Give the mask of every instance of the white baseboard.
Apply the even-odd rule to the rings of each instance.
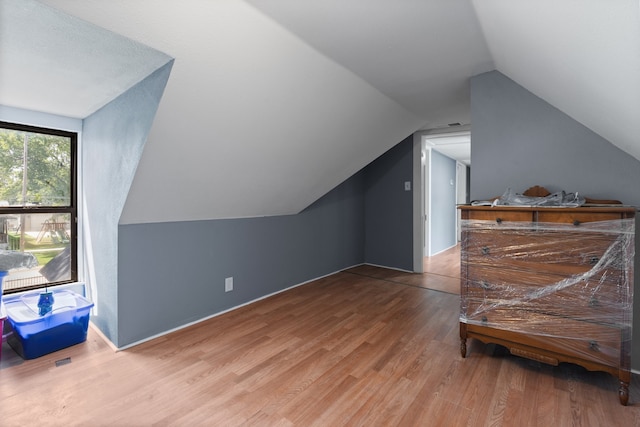
[[[357,266],[358,265],[354,265],[309,280],[291,286],[286,288],[260,297],[244,303],[222,311],[209,315],[205,317],[165,331],[121,347],[117,347],[99,331],[97,327],[93,328],[117,351],[122,351],[152,340],[197,324],[237,309],[278,294],[315,281],[335,274],[350,268]]]

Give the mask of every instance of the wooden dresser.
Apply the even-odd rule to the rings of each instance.
[[[461,255],[461,299],[460,330],[462,358],[467,354],[466,338],[475,338],[483,342],[502,345],[515,355],[554,365],[564,362],[576,363],[589,370],[609,372],[620,380],[619,398],[622,405],[627,405],[629,392],[633,288],[634,224],[635,208],[621,206],[565,208],[553,207],[461,206],[462,230]]]

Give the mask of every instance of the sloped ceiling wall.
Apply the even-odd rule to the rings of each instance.
[[[79,119],[85,118],[132,87],[153,72],[168,63],[171,59],[168,55],[109,31],[32,0],[0,0],[0,105]]]
[[[600,135],[634,157],[640,160],[640,42],[640,2],[636,0],[523,0],[513,1],[491,0],[472,0],[497,70]]]
[[[639,159],[640,101],[640,14],[638,0],[457,0],[403,1],[365,0],[306,2],[290,0],[171,0],[41,0],[47,4],[175,58],[175,63],[120,222],[127,223],[256,216],[296,213],[415,130],[468,121],[468,77],[494,68]],[[42,70],[32,77],[48,78]]]
[[[423,121],[343,67],[322,55],[244,2],[234,0],[161,2],[151,1],[120,2],[90,0],[82,2],[52,1],[47,2],[84,19],[176,57],[175,63],[121,218],[121,223],[155,222],[273,215],[297,213],[414,131]]]
[[[636,0],[437,0],[421,1],[407,0],[392,2],[385,0],[327,0],[320,2],[299,2],[288,0],[248,0],[254,5],[327,55],[359,75],[402,105],[425,119],[424,129],[438,127],[451,122],[469,123],[468,77],[496,69],[640,160],[640,65],[640,2]]]
[[[402,0],[398,1],[380,0],[324,0],[315,2],[284,0],[247,0],[256,8],[327,56],[344,66],[423,119],[422,129],[441,127],[451,123],[469,123],[469,77],[494,69],[493,61],[485,41],[472,4],[469,0]]]

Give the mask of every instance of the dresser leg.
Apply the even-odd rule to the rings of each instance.
[[[619,396],[620,402],[622,405],[627,406],[629,397],[629,383],[621,380],[620,383],[619,392]]]
[[[462,358],[465,358],[467,353],[467,349],[466,344],[467,336],[466,323],[462,322],[459,323],[460,331],[460,350]]]

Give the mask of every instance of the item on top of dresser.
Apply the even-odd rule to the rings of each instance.
[[[512,206],[553,206],[574,207],[586,205],[622,205],[621,201],[613,199],[597,199],[579,196],[577,192],[567,195],[563,191],[558,193],[553,194],[545,188],[537,185],[527,189],[521,194],[515,195],[520,199],[518,203],[511,203]],[[509,205],[501,201],[506,200],[511,196],[507,195],[512,192],[509,187],[506,192],[502,196],[484,200],[476,200],[471,202],[471,206],[492,206]],[[550,202],[558,198],[564,199],[567,198],[567,203],[556,205]],[[579,204],[573,204],[569,199],[574,197]],[[543,200],[543,203],[536,202],[542,198],[546,198],[550,199],[549,201]]]
[[[575,207],[582,206],[585,202],[585,198],[576,193],[566,193],[565,191],[561,191],[544,196],[529,196],[522,194],[516,193],[510,188],[508,188],[502,196],[495,200],[494,206],[538,206],[561,207]]]

